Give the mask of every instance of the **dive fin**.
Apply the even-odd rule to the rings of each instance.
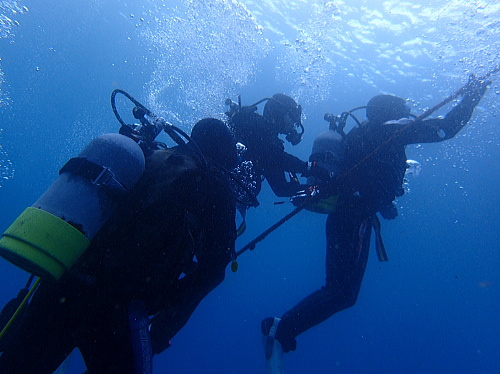
[[[265,336],[265,344],[270,343],[266,340],[272,339],[272,352],[269,358],[266,358],[266,374],[284,374],[283,355],[283,350],[281,344],[275,339],[270,338]]]
[[[58,369],[53,373],[56,374],[66,374],[68,369],[68,368],[71,358],[73,352],[71,352],[61,364]]]
[[[268,335],[263,336],[263,341],[265,350],[266,364],[266,374],[284,374],[283,355],[283,349],[281,345],[277,339],[275,338],[276,331],[281,318],[274,318],[273,324],[271,327]]]

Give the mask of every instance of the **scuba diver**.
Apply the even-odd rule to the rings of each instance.
[[[161,340],[168,335],[161,330],[177,331],[183,326],[200,301],[224,279],[226,266],[233,256],[236,236],[235,217],[235,200],[229,171],[237,164],[236,144],[228,127],[219,120],[207,117],[196,123],[189,137],[183,133],[188,141],[172,147],[148,147],[143,136],[138,143],[144,151],[145,169],[135,185],[127,192],[116,195],[118,202],[115,210],[91,240],[88,248],[66,272],[50,276],[50,271],[36,268],[34,264],[26,265],[27,259],[18,263],[42,274],[41,281],[7,343],[1,346],[0,373],[48,374],[54,372],[75,347],[79,348],[89,373],[139,374],[152,372],[152,356],[169,346],[167,342]],[[5,233],[1,242],[2,256],[15,263],[16,259],[8,252],[15,249]],[[134,138],[151,123],[145,121],[138,127],[122,126],[120,133]],[[177,318],[174,325],[164,326],[162,318],[156,319],[164,310],[175,310]],[[89,169],[82,172],[72,168],[73,180],[78,173],[86,179]],[[150,318],[153,322],[151,333],[156,335],[152,346],[149,333]],[[79,225],[68,221],[73,228]],[[144,112],[135,117],[144,118]]]
[[[244,155],[245,159],[251,161],[256,172],[259,176],[257,180],[257,195],[261,188],[262,177],[266,179],[275,195],[279,197],[290,197],[295,195],[302,187],[295,173],[301,173],[305,178],[312,175],[328,179],[330,173],[318,162],[311,162],[303,161],[285,151],[284,142],[278,135],[285,135],[285,139],[294,146],[300,143],[304,130],[301,120],[302,108],[290,97],[279,92],[270,98],[265,98],[250,106],[241,106],[241,102],[237,104],[228,99],[225,103],[231,107],[226,113],[229,119],[229,123],[237,142],[242,143],[246,148]],[[256,112],[261,102],[266,101],[262,115]]]
[[[337,197],[334,209],[328,214],[326,225],[327,252],[326,257],[326,278],[325,285],[305,298],[279,318],[268,317],[262,321],[261,328],[265,343],[268,373],[282,373],[282,353],[296,350],[296,337],[305,331],[322,322],[338,312],[354,305],[358,296],[367,262],[372,228],[377,232],[376,245],[381,245],[379,259],[385,261],[380,234],[380,222],[376,216],[377,211],[386,219],[394,219],[398,215],[393,200],[404,193],[402,186],[407,164],[405,149],[408,144],[441,142],[454,137],[469,121],[475,108],[486,91],[489,81],[472,77],[461,93],[463,98],[445,117],[423,120],[418,117],[411,118],[410,110],[404,99],[391,95],[377,95],[371,99],[366,107],[366,121],[355,127],[342,139],[343,159],[340,171],[327,188]]]

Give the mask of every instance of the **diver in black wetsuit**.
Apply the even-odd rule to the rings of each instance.
[[[304,128],[301,123],[302,108],[293,99],[284,94],[278,93],[267,99],[262,115],[258,114],[256,105],[240,107],[233,103],[231,110],[226,113],[236,140],[246,146],[245,159],[251,161],[257,173],[266,179],[276,196],[283,197],[289,197],[294,195],[302,188],[294,173],[300,173],[304,176],[322,176],[324,180],[329,178],[329,172],[319,164],[321,163],[303,161],[285,151],[284,140],[280,139],[278,135],[283,134],[292,145],[296,145],[301,141]],[[257,194],[260,190],[262,179],[258,178]],[[286,175],[287,172],[292,176],[288,180]]]
[[[122,200],[116,211],[93,239],[89,247],[74,266],[58,280],[43,279],[8,343],[3,345],[0,360],[0,374],[48,374],[54,372],[76,346],[80,349],[89,373],[128,374],[149,374],[152,370],[152,354],[160,352],[169,346],[168,340],[184,325],[200,301],[224,279],[226,267],[233,255],[236,235],[235,220],[235,202],[227,169],[233,168],[237,161],[235,141],[227,126],[218,119],[203,119],[193,127],[190,143],[166,149],[158,149],[146,156],[146,169],[136,186]],[[151,341],[148,326],[152,316]],[[174,315],[172,319],[164,317]]]
[[[344,139],[344,160],[340,174],[334,183],[335,192],[339,197],[335,211],[329,214],[326,225],[327,250],[326,261],[326,281],[323,287],[310,295],[284,314],[281,318],[267,318],[262,321],[262,332],[267,339],[266,358],[270,358],[276,345],[285,352],[297,349],[295,337],[325,320],[334,314],[355,304],[360,288],[367,262],[372,222],[371,218],[379,211],[385,219],[394,219],[397,215],[397,210],[393,203],[394,198],[403,194],[402,184],[407,162],[405,147],[410,144],[439,142],[452,138],[467,124],[474,110],[491,82],[472,79],[461,100],[445,117],[419,121],[409,120],[410,110],[405,104],[405,100],[391,95],[378,95],[370,100],[366,108],[367,121],[350,131]]]

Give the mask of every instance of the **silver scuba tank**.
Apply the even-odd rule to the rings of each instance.
[[[34,204],[23,212],[4,233],[0,241],[0,255],[17,266],[37,276],[58,279],[72,266],[88,247],[91,240],[112,214],[123,194],[136,184],[144,171],[145,161],[143,151],[135,141],[126,136],[118,134],[106,134],[93,139],[77,157],[68,161],[59,172],[60,176]]]

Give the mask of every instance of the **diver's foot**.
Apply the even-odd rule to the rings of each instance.
[[[263,320],[261,324],[261,328],[264,339],[264,342],[266,359],[270,359],[273,352],[273,348],[276,338],[276,334],[279,322],[282,320],[276,317],[274,318],[270,317]]]
[[[262,321],[261,325],[261,329],[263,334],[263,339],[265,351],[266,361],[266,374],[284,374],[283,359],[283,349],[280,342],[275,338],[278,325],[281,319],[279,318],[267,318]]]
[[[262,334],[266,337],[270,337],[276,340],[278,340],[282,347],[284,354],[296,350],[297,344],[295,337],[293,336],[290,329],[285,326],[285,322],[279,318],[274,318],[270,317],[262,320],[261,326]]]

